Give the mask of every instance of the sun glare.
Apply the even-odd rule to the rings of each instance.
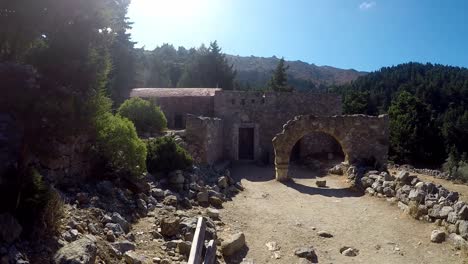
[[[132,7],[135,14],[146,16],[152,16],[156,17],[160,19],[192,19],[198,16],[202,16],[204,11],[207,8],[206,1],[184,0],[132,0]]]

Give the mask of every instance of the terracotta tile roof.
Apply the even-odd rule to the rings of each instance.
[[[221,88],[135,88],[130,92],[130,97],[141,97],[145,98],[152,97],[176,97],[197,96],[214,96],[216,91],[221,91]]]

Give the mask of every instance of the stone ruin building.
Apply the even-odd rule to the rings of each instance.
[[[150,100],[161,107],[168,121],[168,129],[185,130],[185,137],[188,142],[197,146],[198,162],[213,164],[222,160],[250,160],[270,164],[274,162],[276,166],[276,179],[281,180],[288,179],[288,167],[291,159],[320,154],[330,158],[341,152],[344,156],[344,164],[355,164],[361,162],[370,162],[378,166],[384,166],[387,160],[388,144],[388,116],[342,115],[341,97],[333,94],[317,94],[301,92],[280,93],[276,92],[264,92],[228,91],[216,88],[137,88],[132,90],[130,97],[138,97]]]

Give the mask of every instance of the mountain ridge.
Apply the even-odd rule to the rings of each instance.
[[[367,72],[359,71],[352,69],[342,69],[331,66],[318,66],[312,63],[297,60],[295,61],[285,61],[289,67],[288,71],[289,83],[298,90],[324,90],[326,86],[346,84],[362,76],[367,74]],[[237,73],[236,80],[243,86],[247,85],[254,88],[259,88],[264,87],[270,78],[272,73],[280,59],[274,56],[270,57],[244,56],[225,54],[228,64],[232,64]]]

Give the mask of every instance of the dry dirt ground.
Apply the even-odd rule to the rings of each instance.
[[[349,189],[344,176],[321,175],[317,172],[296,167],[291,168],[291,174],[295,181],[285,184],[274,181],[274,167],[262,167],[246,164],[239,164],[232,169],[232,176],[241,180],[246,189],[229,202],[225,203],[220,215],[226,224],[220,236],[225,237],[238,231],[245,232],[247,247],[244,251],[227,261],[230,263],[240,263],[244,257],[258,263],[298,263],[299,259],[293,253],[295,248],[303,246],[314,246],[320,263],[463,263],[462,254],[449,243],[435,244],[430,242],[431,231],[437,228],[433,224],[415,220],[406,215],[395,205],[383,199],[359,194]],[[359,250],[359,255],[355,257],[348,257],[341,255],[339,249],[344,246],[350,246]],[[272,258],[273,254],[264,244],[274,240],[280,247],[280,259]],[[315,188],[316,179],[326,179],[328,188]],[[334,237],[324,239],[316,234],[322,230],[330,232]],[[468,192],[468,186],[464,191]]]

